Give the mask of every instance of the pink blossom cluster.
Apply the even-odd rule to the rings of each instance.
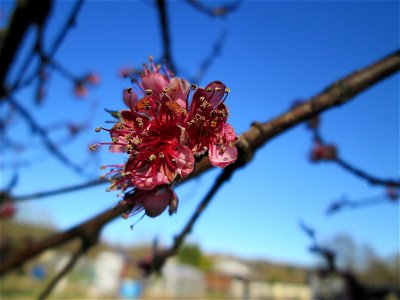
[[[235,132],[231,125],[227,123],[228,110],[224,102],[230,90],[220,81],[213,81],[204,88],[198,88],[194,85],[190,85],[186,80],[176,77],[165,67],[156,66],[150,58],[150,66],[145,65],[143,73],[140,74],[133,87],[124,90],[122,98],[128,108],[119,112],[119,120],[111,129],[97,128],[96,131],[105,130],[109,131],[112,141],[104,144],[110,145],[110,151],[116,153],[128,153],[127,163],[108,166],[112,169],[105,175],[112,180],[110,190],[121,190],[125,192],[125,199],[141,203],[140,210],[144,209],[148,216],[157,216],[169,205],[171,214],[176,211],[178,201],[176,195],[171,188],[174,182],[193,173],[195,159],[207,155],[212,165],[223,168],[235,161],[237,157],[237,150],[235,146],[237,139]],[[138,212],[138,205],[133,210]]]

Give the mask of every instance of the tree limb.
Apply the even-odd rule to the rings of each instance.
[[[241,167],[243,162],[248,162],[250,156],[260,147],[274,137],[310,118],[329,109],[342,104],[346,102],[359,93],[383,79],[394,73],[400,69],[400,52],[398,51],[375,63],[347,76],[336,82],[325,90],[306,102],[267,122],[263,123],[256,122],[245,132],[239,138],[239,146],[244,150],[236,163],[230,166],[232,168]],[[45,250],[62,244],[78,236],[94,231],[99,232],[105,224],[117,217],[131,206],[127,203],[101,213],[91,219],[76,226],[65,232],[56,234],[41,241],[28,248],[16,252],[0,265],[0,275],[4,274]],[[208,159],[204,159],[196,164],[195,172],[184,181],[197,176],[212,167]]]

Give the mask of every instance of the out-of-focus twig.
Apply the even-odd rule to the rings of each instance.
[[[76,19],[81,8],[83,4],[83,0],[77,0],[73,8],[64,25],[54,40],[50,49],[47,53],[43,53],[46,59],[28,76],[22,81],[23,77],[23,73],[24,73],[26,69],[21,69],[20,76],[18,76],[15,83],[11,86],[10,92],[20,89],[32,83],[35,78],[40,74],[41,69],[43,69],[43,63],[45,64],[52,61],[57,51],[66,37],[70,29],[75,25]]]
[[[163,54],[164,58],[168,63],[168,68],[174,72],[177,72],[176,66],[175,64],[172,56],[171,45],[168,20],[167,5],[166,7],[167,1],[165,0],[157,0],[157,5],[159,14],[161,31],[162,31],[163,49]]]
[[[29,27],[33,25],[42,25],[47,18],[51,10],[52,4],[52,0],[22,0],[17,2],[17,5],[14,11],[6,31],[3,42],[0,47],[1,58],[0,59],[0,100],[8,94],[8,89],[6,86],[6,78],[10,67],[13,62],[22,41]]]
[[[332,202],[326,211],[326,214],[330,215],[338,212],[346,208],[352,209],[356,209],[362,207],[369,206],[377,204],[386,203],[387,203],[392,199],[388,199],[387,195],[380,195],[372,197],[371,197],[355,200],[350,200],[345,198],[343,199]],[[394,202],[394,200],[391,201]]]
[[[191,83],[198,84],[203,77],[206,72],[210,67],[215,60],[221,53],[222,48],[226,40],[227,32],[227,30],[223,30],[221,34],[215,42],[209,55],[202,61],[196,74],[190,81]]]
[[[72,256],[68,262],[60,271],[48,284],[38,297],[39,300],[42,300],[47,298],[55,287],[56,287],[59,281],[71,271],[81,256],[86,252],[87,248],[83,247],[80,247]]]
[[[87,182],[69,186],[63,187],[57,189],[46,191],[29,194],[25,195],[17,196],[13,196],[14,201],[22,201],[33,200],[48,197],[66,193],[80,190],[88,188],[107,183],[108,181],[104,179],[94,179],[87,181]]]
[[[400,181],[398,181],[391,179],[381,179],[371,175],[351,165],[350,164],[339,157],[337,157],[333,159],[333,161],[346,170],[356,176],[366,180],[368,182],[373,185],[378,185],[389,186],[400,187]]]
[[[40,126],[34,119],[32,115],[12,97],[7,98],[9,101],[20,115],[22,116],[32,129],[34,131],[38,133],[49,152],[61,162],[75,171],[79,173],[83,172],[82,168],[74,163],[58,149],[58,148],[50,139],[47,134],[47,131]]]
[[[364,90],[396,72],[400,69],[400,52],[398,51],[375,63],[345,77],[337,81],[322,92],[318,94],[302,104],[293,108],[268,122],[262,123],[257,122],[253,123],[251,127],[239,137],[239,144],[242,149],[240,156],[250,157],[256,150],[274,137],[326,110],[345,103],[353,97]],[[62,233],[59,233],[42,240],[28,248],[15,252],[5,261],[0,265],[0,275],[4,274],[45,250],[57,246],[66,242],[83,234],[91,232],[99,232],[105,224],[112,220],[131,208],[128,202],[115,208],[104,212]],[[203,158],[196,166],[195,171],[185,181],[199,175],[212,167],[207,158]],[[235,163],[226,168],[231,168],[242,167],[241,163]],[[248,161],[250,160],[239,157],[238,162]]]
[[[149,261],[149,266],[144,266],[147,267],[145,274],[150,276],[151,272],[160,272],[164,264],[169,257],[176,255],[184,241],[186,237],[192,230],[196,222],[200,216],[204,211],[215,195],[219,189],[231,176],[236,169],[237,171],[237,167],[228,166],[220,175],[215,181],[213,185],[202,201],[199,204],[189,220],[186,224],[182,230],[178,235],[174,237],[174,241],[172,246],[166,250],[155,251],[152,257]]]
[[[188,3],[200,11],[212,17],[224,17],[228,15],[230,13],[235,11],[239,6],[242,2],[242,0],[238,0],[222,5],[212,8],[209,7],[205,5],[202,1],[196,0],[187,0],[187,4]]]

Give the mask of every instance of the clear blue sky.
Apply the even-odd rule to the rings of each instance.
[[[230,111],[230,122],[238,133],[245,131],[253,120],[264,121],[288,109],[294,100],[312,96],[340,77],[394,51],[399,45],[399,2],[351,2],[305,1],[273,2],[267,1],[245,2],[234,12],[225,18],[210,18],[183,2],[168,2],[173,56],[182,76],[195,75],[201,61],[208,56],[215,41],[226,29],[226,38],[222,51],[199,84],[204,85],[213,80],[222,80],[232,91],[227,100]],[[383,256],[399,250],[399,204],[386,203],[357,210],[347,210],[327,218],[324,211],[332,201],[346,195],[351,199],[360,199],[385,193],[382,187],[374,187],[331,164],[313,165],[307,160],[312,137],[302,124],[265,145],[248,166],[236,173],[229,183],[222,188],[201,218],[189,240],[200,244],[206,251],[230,253],[250,258],[257,257],[307,264],[316,260],[307,250],[309,240],[298,227],[300,218],[315,228],[320,239],[324,241],[340,233],[348,233],[360,244],[369,243]],[[55,57],[77,75],[93,70],[101,76],[101,86],[90,90],[88,99],[78,100],[72,95],[70,83],[55,73],[51,75],[48,96],[42,108],[33,108],[31,88],[17,95],[17,99],[30,107],[39,123],[49,128],[54,124],[66,120],[82,121],[90,119],[90,128],[73,143],[61,147],[75,162],[84,164],[88,158],[87,146],[96,141],[109,139],[105,133],[96,134],[92,129],[110,119],[102,108],[122,109],[121,90],[130,83],[118,77],[118,70],[125,65],[140,66],[150,54],[158,58],[162,53],[157,11],[152,2],[122,1],[89,1],[83,6],[74,29],[70,33]],[[395,75],[375,86],[341,108],[331,110],[323,115],[321,131],[326,140],[337,144],[344,159],[377,176],[399,178],[399,76]],[[36,137],[32,136],[21,123],[16,121],[12,130],[15,138],[30,145],[30,149],[15,156],[4,152],[3,161],[36,160],[31,166],[19,170],[19,182],[14,192],[19,195],[73,184],[103,174],[98,168],[101,164],[122,162],[125,156],[108,154],[105,148],[98,155],[99,161],[90,163],[87,177],[78,176],[47,154]],[[132,232],[129,227],[136,219],[118,219],[104,229],[102,237],[114,243],[133,244],[149,242],[157,235],[164,244],[169,244],[188,218],[219,171],[213,171],[178,188],[180,203],[178,214],[170,218],[167,214],[155,219],[143,219]],[[28,219],[45,220],[63,230],[115,204],[117,200],[115,193],[105,193],[105,186],[99,186],[84,191],[20,204],[21,215]],[[57,2],[47,31],[53,37],[65,20],[66,12],[72,8],[73,1]],[[2,172],[2,185],[6,185],[13,172],[5,168]],[[5,0],[2,5],[5,17],[12,4]],[[61,131],[54,131],[52,138],[62,142]]]

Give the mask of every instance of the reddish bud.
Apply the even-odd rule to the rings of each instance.
[[[337,151],[336,146],[332,145],[324,145],[318,142],[316,143],[315,143],[311,151],[310,159],[315,162],[317,162],[323,160],[332,160],[336,158],[337,156]]]
[[[389,200],[393,201],[393,202],[398,200],[399,198],[399,193],[398,188],[397,190],[394,186],[388,185],[390,186],[387,186],[386,190],[386,194],[389,199]]]
[[[74,91],[75,95],[80,98],[86,97],[88,95],[88,91],[86,87],[82,81],[77,81],[75,82]]]
[[[87,76],[86,74],[85,81],[93,85],[96,85],[100,83],[100,79],[98,75],[94,73],[89,73]]]

